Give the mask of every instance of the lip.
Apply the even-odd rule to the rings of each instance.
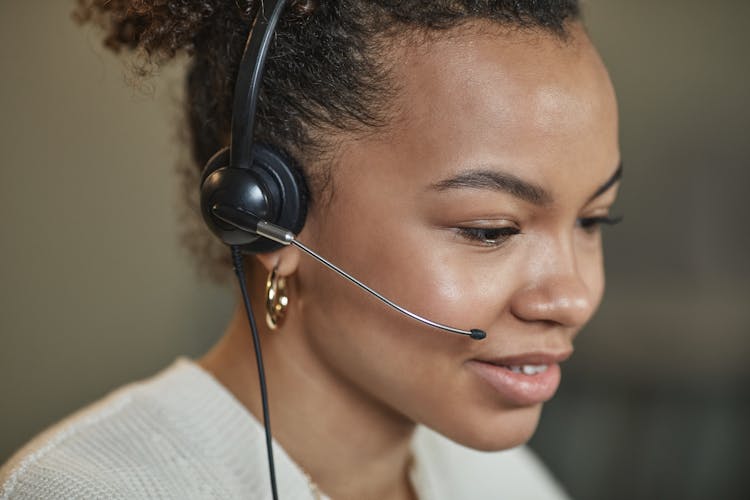
[[[500,357],[493,357],[481,359],[472,359],[466,362],[467,368],[486,383],[505,400],[510,404],[517,406],[529,406],[542,403],[552,398],[559,387],[561,376],[559,363],[571,357],[572,349],[559,353],[550,353],[538,352]],[[533,375],[527,375],[510,371],[506,366],[537,365],[548,365],[547,371]]]

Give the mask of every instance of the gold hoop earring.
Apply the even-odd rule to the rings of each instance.
[[[278,274],[278,266],[275,266],[268,276],[266,283],[266,324],[272,330],[277,330],[283,322],[289,302],[286,292],[286,279]]]

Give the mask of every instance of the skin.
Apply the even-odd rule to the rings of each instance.
[[[354,141],[344,137],[333,173],[333,196],[329,205],[313,207],[299,239],[401,305],[429,318],[462,328],[482,328],[489,336],[480,342],[434,330],[401,316],[291,247],[258,257],[250,280],[256,317],[263,318],[265,273],[276,265],[288,280],[290,304],[283,327],[270,333],[260,321],[274,435],[295,461],[333,498],[414,498],[407,477],[410,439],[417,421],[464,445],[483,450],[503,450],[528,441],[537,426],[542,404],[519,405],[505,399],[468,367],[471,360],[506,357],[531,352],[569,354],[574,337],[596,310],[605,288],[600,230],[581,227],[579,219],[606,215],[616,196],[617,182],[599,196],[591,197],[611,178],[619,163],[616,99],[606,70],[582,27],[574,24],[566,41],[548,33],[508,31],[478,23],[445,33],[421,45],[401,44],[394,48],[393,77],[400,91],[393,122],[385,133]],[[241,304],[220,343],[199,362],[230,390],[256,417],[262,416],[250,333]],[[472,186],[436,186],[446,179],[477,169],[516,177],[548,192],[547,204],[533,203],[498,189]],[[517,228],[521,233],[487,242],[468,237],[465,228]]]

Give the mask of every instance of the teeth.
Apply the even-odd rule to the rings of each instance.
[[[511,366],[507,366],[508,369],[514,373],[522,374],[521,373],[529,376],[539,374],[537,373],[542,373],[547,370],[548,366],[543,364],[541,365],[525,365]]]

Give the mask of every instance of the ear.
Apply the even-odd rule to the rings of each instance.
[[[258,260],[265,268],[269,272],[278,266],[278,274],[283,277],[289,276],[295,273],[299,265],[300,251],[296,248],[292,246],[286,246],[272,252],[255,254],[255,256]]]

